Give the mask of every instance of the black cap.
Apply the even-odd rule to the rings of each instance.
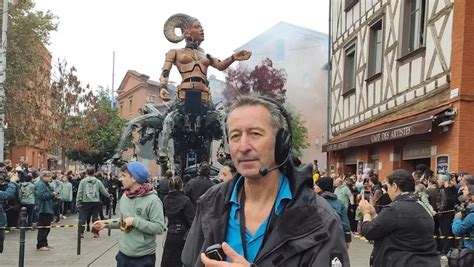
[[[327,176],[325,176],[320,178],[319,178],[316,183],[316,184],[322,191],[329,192],[333,192],[334,186],[334,182],[332,178]]]

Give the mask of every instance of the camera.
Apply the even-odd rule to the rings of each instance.
[[[206,249],[205,254],[208,258],[219,261],[224,261],[226,257],[226,256],[220,244],[217,244],[210,246]]]
[[[465,201],[461,201],[460,204],[456,205],[455,204],[454,210],[455,208],[455,213],[461,212],[460,213],[462,214],[462,218],[464,218],[467,214],[467,203]]]

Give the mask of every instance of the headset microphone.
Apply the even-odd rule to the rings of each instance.
[[[281,167],[282,166],[286,163],[289,157],[289,155],[288,155],[283,162],[279,165],[269,168],[261,168],[259,169],[259,173],[261,176],[265,176],[270,172]]]

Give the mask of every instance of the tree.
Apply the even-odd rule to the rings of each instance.
[[[50,55],[44,45],[49,43],[49,34],[57,29],[56,16],[49,12],[33,11],[34,3],[30,0],[23,0],[10,7],[9,14],[9,25],[7,49],[7,59],[5,89],[5,111],[7,124],[6,135],[7,144],[42,144],[46,147],[52,142],[50,131],[51,126],[49,120],[51,114],[49,101],[50,95],[49,89],[50,75]]]
[[[85,149],[73,149],[67,152],[67,156],[71,159],[81,161],[87,164],[94,165],[97,169],[99,165],[103,165],[107,160],[111,158],[120,140],[122,130],[126,123],[126,121],[120,117],[117,109],[113,109],[105,91],[101,91],[98,96],[98,100],[95,106],[91,107],[85,111],[83,116],[77,119],[91,127],[87,128],[83,128],[90,146]]]
[[[226,84],[223,94],[226,100],[232,99],[239,95],[247,94],[251,92],[256,92],[274,98],[279,98],[284,97],[280,101],[284,102],[284,98],[286,94],[286,89],[284,88],[287,78],[286,73],[284,69],[277,69],[273,67],[273,62],[268,57],[262,61],[261,65],[257,65],[251,72],[242,64],[239,64],[236,69],[230,68],[225,72]]]
[[[61,148],[61,151],[68,151],[75,150],[88,151],[90,144],[84,129],[92,129],[95,125],[93,119],[85,114],[88,110],[97,105],[98,97],[94,95],[88,86],[83,87],[77,76],[75,67],[68,67],[66,60],[58,60],[55,68],[53,72],[53,77],[50,90],[51,94],[50,102],[51,106],[51,124],[50,135],[56,145]],[[65,153],[62,153],[64,163]]]
[[[258,65],[251,71],[242,65],[239,65],[235,68],[230,68],[225,72],[226,86],[223,93],[226,100],[229,101],[240,95],[243,95],[255,92],[273,99],[283,105],[286,99],[286,90],[284,87],[287,80],[287,75],[284,69],[277,69],[273,67],[273,62],[268,57],[262,61],[261,65]],[[308,142],[306,141],[308,132],[301,115],[294,107],[287,108],[291,118],[291,123],[293,143],[293,153],[297,156],[301,156],[302,150],[308,147]]]

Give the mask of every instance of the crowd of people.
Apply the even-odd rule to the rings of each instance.
[[[247,266],[350,266],[347,250],[351,249],[352,237],[364,238],[374,244],[370,260],[371,266],[440,266],[440,258],[449,257],[453,248],[464,248],[472,255],[474,251],[474,178],[468,174],[435,174],[424,165],[420,165],[412,172],[400,169],[383,178],[368,167],[358,174],[339,175],[320,173],[309,165],[303,164],[291,154],[291,125],[285,109],[271,99],[251,95],[238,98],[230,108],[227,121],[231,159],[225,163],[219,177],[211,177],[211,166],[206,162],[201,163],[196,174],[177,176],[170,171],[160,178],[152,178],[144,165],[136,161],[121,165],[120,177],[107,175],[90,168],[78,175],[31,168],[12,168],[8,162],[0,165],[0,225],[18,225],[18,212],[12,212],[10,201],[16,199],[17,205],[27,207],[28,225],[48,226],[79,210],[80,227],[90,224],[94,239],[99,237],[99,233],[103,228],[120,229],[118,236],[119,252],[116,258],[118,266],[156,266],[156,236],[167,232],[160,266],[226,266],[230,263]],[[49,251],[48,228],[38,228],[37,250]],[[106,213],[116,213],[118,198],[120,219],[107,219],[102,213],[107,206]],[[465,237],[458,241],[453,236]]]
[[[3,251],[3,243],[4,235],[19,226],[21,208],[26,207],[26,221],[27,231],[33,231],[38,230],[37,247],[38,251],[49,251],[51,247],[47,242],[47,238],[50,229],[43,226],[49,226],[53,223],[58,223],[67,216],[80,213],[82,226],[88,224],[88,231],[92,231],[89,226],[91,220],[95,221],[98,217],[105,219],[103,208],[106,207],[106,216],[110,212],[116,214],[117,199],[121,196],[121,184],[116,175],[107,175],[90,168],[85,172],[78,173],[61,171],[39,170],[29,165],[25,162],[18,166],[13,167],[10,160],[0,163],[0,200],[0,226],[8,227],[8,230],[0,230],[0,251]],[[88,181],[92,179],[97,180],[97,187],[102,189],[103,194],[93,200],[94,204],[89,203],[94,194]],[[93,205],[97,208],[92,213],[89,205]],[[95,232],[95,237],[99,236]]]
[[[367,168],[358,174],[329,175],[321,174],[316,170],[317,174],[314,179],[316,191],[329,201],[341,217],[343,227],[350,230],[354,237],[373,241],[382,237],[376,233],[380,230],[372,225],[368,227],[364,216],[368,214],[368,221],[377,218],[378,225],[386,231],[391,231],[389,227],[406,227],[411,229],[413,236],[406,237],[399,233],[393,235],[390,244],[398,243],[399,247],[391,248],[395,250],[406,250],[412,245],[412,251],[416,254],[423,246],[434,245],[429,250],[436,253],[434,258],[448,261],[450,249],[462,247],[472,251],[468,252],[474,254],[474,177],[466,173],[450,173],[436,174],[421,163],[411,173],[405,170],[399,170],[382,180],[375,171]],[[415,218],[419,215],[418,219],[396,221],[397,216],[393,208],[396,196],[390,196],[389,187],[395,183],[401,194],[407,195],[407,199],[417,203],[400,208],[410,217]],[[381,264],[380,259],[376,259],[377,254],[385,254],[375,250],[370,259],[376,266]],[[403,261],[399,254],[392,257]],[[393,241],[398,238],[406,238],[405,241]],[[406,240],[410,240],[411,244]]]

